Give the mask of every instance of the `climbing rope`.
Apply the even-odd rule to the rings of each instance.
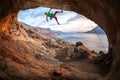
[[[101,39],[96,30],[97,29],[93,29],[98,37],[98,38],[100,41],[105,51],[106,51],[105,47],[102,40]],[[86,18],[88,23],[88,24],[92,25],[90,27],[94,28],[92,24],[90,23],[88,18],[84,17],[82,18]]]

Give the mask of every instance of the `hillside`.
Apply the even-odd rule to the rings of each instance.
[[[42,33],[40,33],[41,28],[40,28],[36,30],[28,26],[24,24],[19,22],[14,22],[6,33],[0,35],[0,79],[3,80],[94,80],[102,78],[102,77],[99,72],[99,71],[96,66],[92,63],[92,59],[88,57],[90,57],[90,51],[83,45],[79,46],[80,52],[75,52],[74,47],[75,47],[73,44],[57,39],[52,38],[43,34],[44,32]],[[86,56],[84,60],[79,57],[81,57],[80,53],[84,54],[83,53],[87,54],[88,58]],[[46,30],[45,31],[48,35],[49,31]],[[44,31],[43,28],[42,31]],[[35,31],[39,30],[38,31],[38,32]]]
[[[61,32],[53,31],[49,28],[45,28],[35,27],[30,26],[22,22],[21,22],[24,28],[27,29],[28,29],[34,32],[35,33],[40,34],[38,35],[42,34],[50,37],[53,37],[59,34]]]

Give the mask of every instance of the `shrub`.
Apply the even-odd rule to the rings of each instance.
[[[78,46],[82,46],[83,44],[83,43],[79,41],[80,42],[76,42],[75,46],[78,47]]]
[[[93,50],[91,52],[92,53],[96,54],[98,53]]]

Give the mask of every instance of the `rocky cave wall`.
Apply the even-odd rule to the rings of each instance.
[[[119,29],[120,22],[119,24],[120,18],[120,7],[119,5],[120,1],[118,0],[0,0],[0,34],[5,33],[7,31],[9,27],[13,22],[17,21],[17,15],[19,10],[24,9],[32,8],[40,6],[45,7],[51,7],[59,9],[69,10],[74,11],[87,17],[95,22],[104,29],[107,35],[110,42],[112,43],[113,47],[113,53],[115,53],[115,60],[112,66],[112,68],[111,72],[107,77],[106,79],[111,80],[119,80],[120,76],[120,51],[119,53],[120,47],[119,48],[120,42],[120,27]]]

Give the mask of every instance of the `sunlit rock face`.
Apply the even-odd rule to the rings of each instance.
[[[120,18],[120,7],[119,5],[120,1],[118,0],[1,0],[0,3],[0,29],[1,35],[3,32],[7,32],[8,29],[11,24],[17,20],[17,12],[22,9],[26,9],[40,6],[49,7],[57,8],[58,9],[71,10],[83,15],[94,21],[105,30],[106,33],[113,46],[113,51],[115,54],[116,55],[115,58],[111,72],[108,76],[107,79],[110,80],[119,80],[120,76],[119,77],[120,73],[120,46],[119,48],[120,42],[120,27],[119,29],[120,22],[119,24]]]

